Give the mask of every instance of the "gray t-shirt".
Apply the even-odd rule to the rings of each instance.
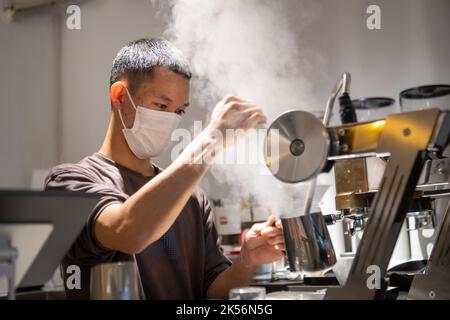
[[[89,299],[89,290],[90,268],[97,264],[116,261],[136,261],[146,299],[205,299],[208,287],[218,275],[232,264],[222,253],[218,245],[218,237],[213,221],[210,205],[204,193],[198,188],[193,193],[175,222],[162,238],[150,245],[142,252],[133,256],[122,252],[109,250],[101,245],[95,236],[94,227],[97,218],[104,208],[114,203],[123,203],[153,177],[147,177],[126,168],[98,153],[96,153],[75,164],[63,164],[53,168],[46,180],[45,185],[46,190],[60,190],[90,192],[99,194],[101,198],[90,215],[85,226],[63,260],[62,269],[64,281],[68,275],[65,271],[68,265],[78,265],[81,269],[81,290],[66,288],[68,298]],[[157,168],[158,173],[162,170]]]

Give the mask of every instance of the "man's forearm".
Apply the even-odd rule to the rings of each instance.
[[[107,207],[112,211],[107,213],[109,217],[103,217],[103,221],[99,220],[99,226],[95,228],[97,236],[104,245],[113,249],[133,253],[137,253],[141,251],[147,246],[160,238],[172,225],[206,172],[209,165],[205,159],[212,158],[211,152],[216,148],[214,139],[210,138],[209,132],[204,132],[192,142],[170,166],[150,181],[121,205]]]
[[[239,287],[248,286],[251,281],[256,268],[246,265],[242,260],[240,256],[234,264],[217,276],[213,283],[212,283],[208,289],[207,295],[209,299],[227,299],[230,289]]]

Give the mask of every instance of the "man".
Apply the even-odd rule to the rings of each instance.
[[[133,42],[121,49],[113,62],[110,85],[110,99],[112,108],[109,126],[102,146],[99,151],[75,164],[65,164],[55,167],[48,176],[46,182],[46,190],[67,190],[99,193],[101,199],[92,212],[83,230],[64,259],[63,268],[73,264],[80,266],[82,275],[81,289],[67,290],[68,298],[89,298],[89,271],[92,266],[106,262],[131,260],[136,262],[146,299],[186,299],[227,298],[230,288],[248,285],[258,265],[275,261],[283,256],[284,245],[280,222],[271,217],[266,223],[256,225],[245,235],[240,256],[233,265],[224,257],[219,248],[210,205],[204,194],[197,186],[208,169],[210,161],[203,161],[215,155],[232,142],[217,139],[217,133],[224,133],[228,129],[245,129],[253,128],[266,121],[261,109],[237,97],[227,96],[215,106],[210,123],[203,132],[190,143],[176,160],[163,171],[152,163],[151,158],[160,154],[170,142],[171,135],[189,104],[189,82],[191,75],[186,59],[171,43],[158,39],[142,39]]]

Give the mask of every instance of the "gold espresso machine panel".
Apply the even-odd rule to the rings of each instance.
[[[369,276],[367,270],[374,266],[378,267],[383,278],[387,272],[387,267],[402,225],[409,212],[432,212],[431,199],[449,196],[449,173],[450,163],[448,158],[442,157],[442,151],[448,146],[450,137],[450,113],[437,108],[390,115],[383,119],[362,123],[353,123],[328,128],[319,120],[315,121],[301,111],[290,111],[280,116],[269,129],[267,140],[277,138],[280,144],[280,154],[270,154],[271,148],[266,148],[266,158],[269,170],[283,182],[300,182],[299,177],[313,177],[334,165],[336,189],[336,208],[340,213],[343,221],[349,221],[347,230],[349,234],[361,230],[365,230],[355,255],[346,283],[340,288],[328,288],[325,299],[374,299],[382,297],[387,285],[374,289],[368,288],[366,284]],[[441,268],[450,268],[450,253],[441,248],[449,248],[448,237],[442,234],[450,234],[450,221],[448,209],[441,227],[435,249],[441,255],[437,258],[439,265],[428,279],[433,283],[433,290],[439,298],[450,298],[447,287],[450,282],[450,273],[442,275]],[[303,145],[302,151],[289,154],[289,150],[299,150],[291,144]],[[448,186],[440,190],[426,188],[434,185]],[[310,129],[306,132],[298,129],[304,125]],[[314,157],[307,151],[314,150]],[[302,160],[302,166],[298,165],[298,160]],[[312,136],[310,132],[319,132]],[[271,130],[275,127],[282,130]]]

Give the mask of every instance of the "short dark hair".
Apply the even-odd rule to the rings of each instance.
[[[143,80],[151,78],[153,70],[157,67],[164,67],[172,71],[180,74],[184,76],[189,80],[192,76],[189,64],[187,60],[181,52],[173,44],[166,40],[157,38],[149,39],[144,38],[131,42],[122,48],[113,61],[110,80],[110,85],[124,78],[128,81],[130,90],[133,94],[138,90],[139,86]]]

